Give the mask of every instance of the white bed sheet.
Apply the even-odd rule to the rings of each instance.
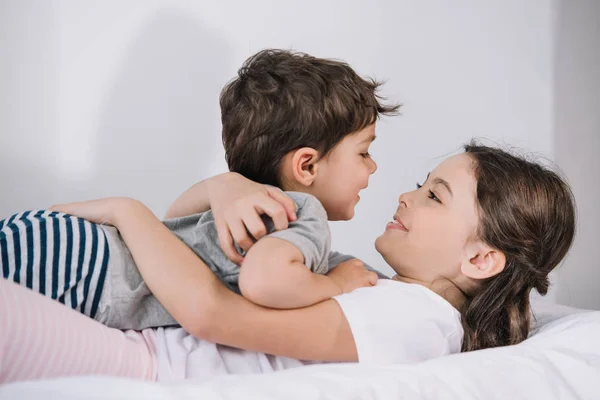
[[[600,399],[600,311],[590,312],[541,302],[536,305],[537,323],[531,337],[520,345],[455,355],[425,362],[417,365],[378,367],[355,365],[326,365],[306,367],[263,375],[226,376],[204,381],[189,381],[171,384],[164,384],[103,377],[82,377],[18,383],[0,387],[0,399],[45,399],[49,400],[94,399],[281,399],[299,400],[320,399],[487,399]]]

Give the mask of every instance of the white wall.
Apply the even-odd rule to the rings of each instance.
[[[579,222],[577,236],[572,251],[558,274],[557,299],[561,303],[588,308],[600,309],[600,241],[598,233],[600,225],[600,160],[599,156],[600,148],[600,2],[593,0],[569,1],[563,0],[558,3],[558,17],[556,27],[556,47],[555,70],[556,88],[555,96],[556,152],[556,160],[570,180],[578,205]]]
[[[246,57],[265,47],[292,48],[325,57],[345,59],[361,73],[388,80],[383,93],[390,98],[404,103],[403,116],[381,122],[373,152],[380,168],[363,196],[353,222],[332,224],[335,249],[353,254],[389,273],[372,244],[394,212],[398,194],[413,187],[443,157],[473,136],[483,136],[517,145],[553,157],[553,52],[554,6],[551,0],[441,1],[324,1],[283,2],[262,0],[205,2],[189,1],[3,1],[0,5],[0,154],[1,182],[0,215],[60,202],[114,195],[139,197],[160,216],[182,191],[198,180],[225,169],[220,142],[218,94]]]

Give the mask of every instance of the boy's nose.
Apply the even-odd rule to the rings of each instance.
[[[374,159],[371,158],[370,160],[372,163],[371,170],[370,174],[374,174],[378,168],[377,164]]]

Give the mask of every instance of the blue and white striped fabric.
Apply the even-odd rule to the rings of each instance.
[[[109,252],[108,242],[105,233],[98,225],[70,215],[42,210],[16,214],[0,222],[0,258],[2,277],[50,297],[82,313],[94,318],[97,312],[108,268]]]

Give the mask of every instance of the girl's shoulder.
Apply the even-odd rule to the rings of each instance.
[[[409,363],[422,361],[444,355],[460,352],[463,334],[460,313],[442,297],[424,286],[389,280],[379,280],[376,286],[368,288],[362,288],[334,298],[342,309],[352,332],[356,344],[360,362],[397,363]]]
[[[425,303],[431,303],[446,311],[450,312],[454,315],[460,315],[459,311],[446,299],[434,291],[422,285],[398,281],[390,279],[380,279],[376,287],[384,288],[395,296],[398,297],[405,297],[408,299],[417,300],[421,300]]]

